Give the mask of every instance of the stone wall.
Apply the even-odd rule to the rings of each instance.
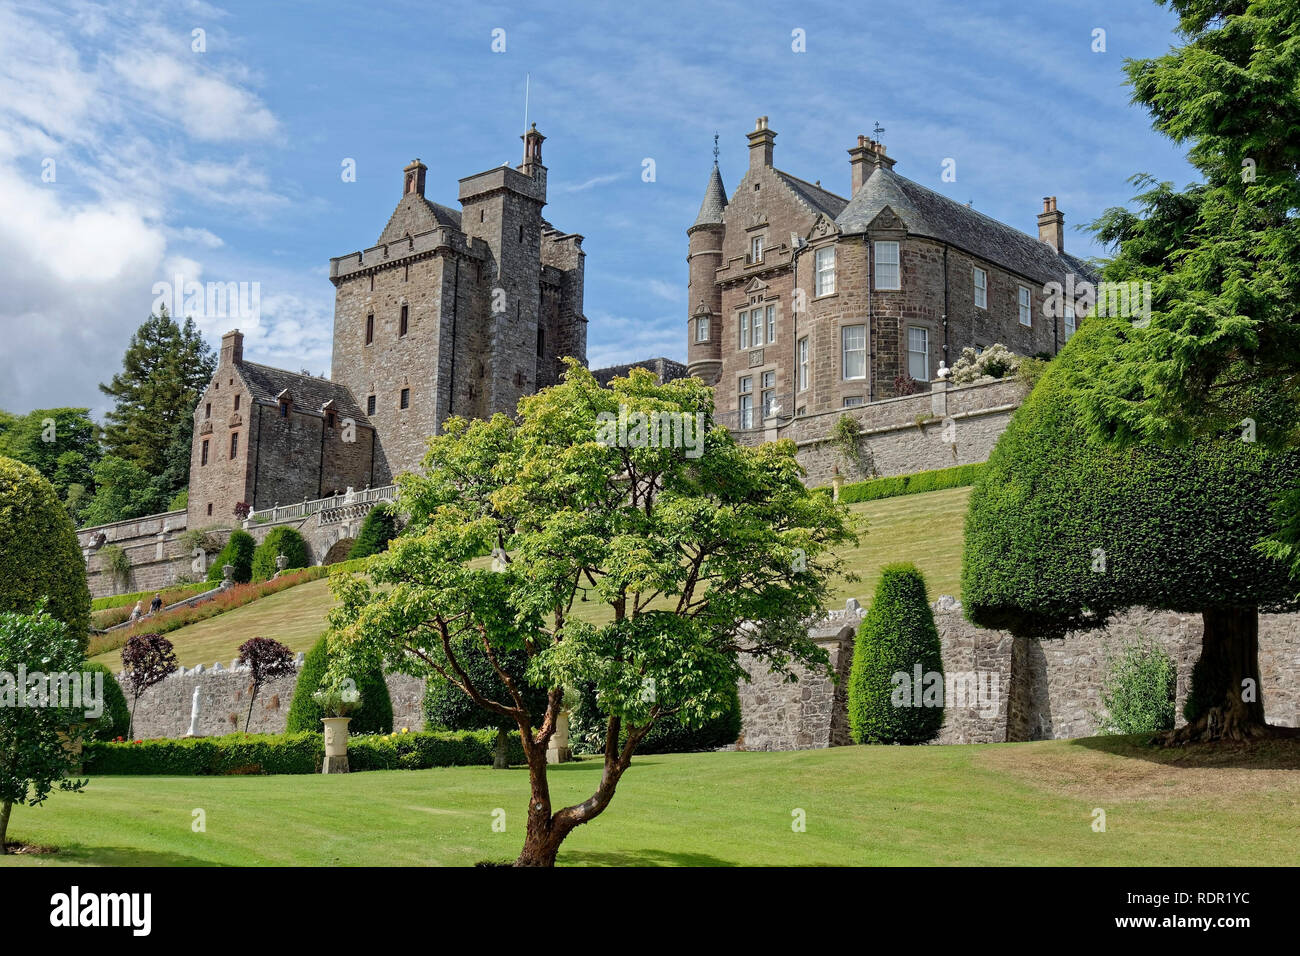
[[[87,581],[92,597],[161,589],[177,582],[198,579],[199,575],[192,571],[193,558],[182,546],[180,537],[187,527],[186,511],[172,511],[105,525],[78,529],[77,536],[86,564]],[[106,570],[103,548],[110,544],[122,548],[133,566],[125,581],[115,579]]]
[[[249,706],[251,684],[248,669],[233,662],[180,670],[143,694],[135,710],[134,734],[137,738],[182,737],[189,729],[194,690],[199,687],[200,713],[198,732],[200,736],[213,736],[242,731]],[[296,675],[263,686],[253,706],[249,733],[284,733],[296,682]],[[422,706],[424,680],[406,675],[390,674],[386,679],[393,707],[393,726],[396,731],[406,727],[413,732],[424,729]],[[300,668],[303,656],[300,652],[296,663]]]
[[[936,744],[979,743],[1084,737],[1096,734],[1102,684],[1107,674],[1107,656],[1129,642],[1152,642],[1165,649],[1177,666],[1176,705],[1179,725],[1193,665],[1199,656],[1202,630],[1200,615],[1137,609],[1116,617],[1105,630],[1072,634],[1061,640],[1037,641],[976,627],[964,618],[959,602],[946,595],[933,605],[948,683],[961,678],[968,693],[966,706],[946,706],[944,723]],[[752,683],[741,683],[742,733],[737,749],[778,750],[817,748],[848,743],[846,692],[821,675],[799,670],[799,683],[784,683],[747,661]],[[1261,615],[1260,644],[1261,694],[1269,724],[1300,727],[1300,614]],[[831,653],[833,667],[846,680],[851,665],[854,633],[863,613],[854,599],[843,610],[833,612],[809,633]]]

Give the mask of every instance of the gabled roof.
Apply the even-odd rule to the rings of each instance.
[[[726,193],[717,164],[715,162],[702,204],[694,226],[714,224],[723,224],[723,213],[728,203]]]
[[[897,174],[884,167],[876,168],[836,218],[836,224],[844,234],[863,233],[882,211],[889,207],[903,222],[909,233],[935,239],[963,249],[1030,279],[1041,282],[1060,281],[1064,274],[1072,272],[1083,277],[1093,276],[1093,270],[1086,262],[1066,253],[1058,253],[1046,243]]]
[[[318,412],[326,402],[333,400],[335,410],[342,418],[352,418],[359,424],[369,426],[368,420],[346,387],[330,380],[274,368],[244,361],[234,366],[252,393],[255,402],[277,404],[277,397],[288,391],[296,408],[306,412]]]
[[[773,170],[783,183],[795,193],[797,197],[815,212],[821,212],[833,219],[837,217],[850,201],[820,187],[780,170]]]
[[[379,244],[397,241],[408,235],[415,236],[429,231],[440,226],[448,226],[461,229],[461,215],[459,211],[434,203],[415,193],[407,193],[399,202],[378,240]]]

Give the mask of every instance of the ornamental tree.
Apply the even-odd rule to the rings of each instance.
[[[1204,628],[1201,661],[1194,673],[1186,726],[1169,741],[1249,737],[1263,732],[1264,720],[1257,655],[1259,611],[1293,611],[1300,603],[1285,565],[1262,554],[1256,544],[1276,529],[1269,503],[1300,469],[1300,455],[1270,454],[1233,431],[1172,450],[1149,444],[1124,447],[1096,440],[1077,408],[1076,382],[1113,360],[1114,324],[1090,318],[1050,366],[1002,435],[972,493],[966,525],[962,586],[966,614],[974,623],[1036,638],[1058,638],[1070,631],[1101,627],[1116,613],[1137,606],[1201,614]]]
[[[602,388],[587,370],[570,359],[564,383],[520,400],[518,420],[498,415],[487,421],[448,420],[430,442],[423,473],[402,477],[400,509],[411,523],[368,568],[370,580],[336,572],[331,583],[340,604],[332,613],[341,658],[377,647],[391,668],[446,680],[480,707],[515,723],[530,772],[525,839],[516,865],[553,865],[564,837],[605,810],[641,741],[666,713],[698,725],[725,708],[742,670],[737,656],[744,650],[779,674],[791,675],[796,664],[829,671],[828,659],[799,624],[828,604],[828,580],[841,566],[829,548],[853,537],[841,507],[803,487],[793,443],[785,441],[749,448],[739,446],[725,429],[712,427],[713,391],[693,378],[661,384],[643,368]],[[564,687],[594,679],[605,726],[602,775],[592,795],[570,807],[552,805],[545,754],[562,707]],[[464,661],[470,647],[487,658],[505,694],[482,688]],[[508,654],[528,661],[522,675],[502,665]],[[546,692],[540,713],[530,700],[530,686]]]
[[[133,736],[134,711],[141,695],[178,669],[173,643],[159,633],[135,634],[128,639],[121,652],[125,690],[131,699],[130,722],[128,728],[128,739]]]
[[[428,681],[423,705],[425,716],[430,728],[457,731],[477,730],[489,727],[497,730],[494,754],[494,769],[508,769],[509,731],[517,726],[514,719],[480,706],[464,693],[459,686],[434,674]],[[464,641],[456,656],[475,687],[488,699],[509,699],[509,692],[482,648],[471,640]],[[529,712],[539,716],[545,713],[547,702],[546,689],[529,684],[524,678],[528,662],[527,653],[502,651],[497,654],[497,663],[505,673],[514,678],[514,685],[525,697]]]
[[[83,713],[32,700],[29,687],[17,686],[14,676],[23,668],[29,676],[37,672],[50,676],[81,671],[82,651],[79,641],[66,624],[49,614],[42,605],[31,614],[0,612],[0,674],[6,679],[0,680],[0,854],[7,853],[7,829],[14,804],[35,806],[41,804],[55,788],[68,791],[81,789],[86,782],[69,779],[76,771],[78,760],[67,745],[65,736],[71,726],[85,721]],[[48,685],[44,690],[47,697],[52,693]]]
[[[254,636],[239,647],[239,663],[247,665],[250,669],[252,681],[252,690],[245,725],[245,733],[247,733],[255,700],[263,685],[296,674],[292,652],[284,645],[272,639]]]

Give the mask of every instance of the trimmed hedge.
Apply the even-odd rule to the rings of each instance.
[[[34,469],[13,459],[0,456],[0,610],[30,615],[44,599],[48,614],[67,625],[84,647],[89,630],[91,601],[86,579],[86,567],[73,525],[53,486]]]
[[[312,695],[318,691],[327,671],[329,662],[328,637],[327,630],[306,655],[299,673],[286,724],[286,732],[319,732],[324,711]],[[376,662],[373,668],[362,672],[354,678],[361,697],[360,706],[351,716],[350,730],[359,733],[390,733],[393,720],[391,700],[380,664]]]
[[[140,600],[151,600],[154,594],[159,593],[159,588],[154,590],[107,596],[93,599],[91,607],[92,611],[100,611],[124,607],[129,608]],[[212,589],[210,583],[205,581],[196,583],[168,585],[161,590],[166,605],[169,595],[180,595],[173,598],[173,602],[203,591]],[[188,594],[180,594],[180,592],[188,592]]]
[[[302,536],[296,529],[287,526],[273,529],[256,549],[253,555],[251,566],[251,578],[255,583],[272,579],[277,572],[276,559],[282,553],[287,559],[286,570],[306,568],[310,563],[306,543]]]
[[[82,667],[82,673],[100,673],[104,674],[103,685],[103,713],[97,718],[90,721],[84,735],[87,740],[104,741],[111,741],[120,736],[125,736],[130,728],[130,710],[124,694],[112,671],[105,665],[93,662],[85,662]]]
[[[247,532],[237,528],[232,533],[226,544],[213,561],[208,571],[207,580],[211,582],[221,582],[223,578],[222,566],[229,564],[234,567],[233,580],[237,583],[247,583],[251,580],[252,562],[257,545],[254,538]]]
[[[85,742],[82,753],[84,772],[89,775],[163,775],[178,776],[308,774],[320,772],[324,753],[323,734],[305,732],[275,735],[234,734],[218,737],[146,740],[140,743]],[[351,771],[422,769],[445,766],[492,765],[496,731],[452,733],[417,733],[354,737],[349,740],[349,766]],[[510,762],[525,762],[518,733],[510,735]]]
[[[848,504],[899,496],[973,485],[986,467],[985,463],[975,463],[946,468],[923,471],[905,475],[871,479],[842,486],[839,501]]]
[[[944,718],[941,644],[926,592],[924,579],[914,565],[902,563],[884,567],[871,604],[857,634],[848,688],[848,713],[851,736],[856,743],[885,743],[918,744],[932,740],[940,731]],[[939,674],[939,700],[927,700],[931,684],[927,675]],[[919,664],[923,678],[922,687],[914,687],[915,667]],[[895,677],[900,674],[906,677],[906,693]]]
[[[398,534],[398,522],[394,507],[384,504],[378,504],[367,514],[347,557],[353,559],[367,557],[387,550],[389,542]]]

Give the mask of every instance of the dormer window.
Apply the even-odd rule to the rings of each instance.
[[[277,395],[279,418],[289,418],[292,401],[291,396],[287,390]]]
[[[327,428],[332,429],[336,428],[336,413],[332,410],[326,412],[326,422]]]

